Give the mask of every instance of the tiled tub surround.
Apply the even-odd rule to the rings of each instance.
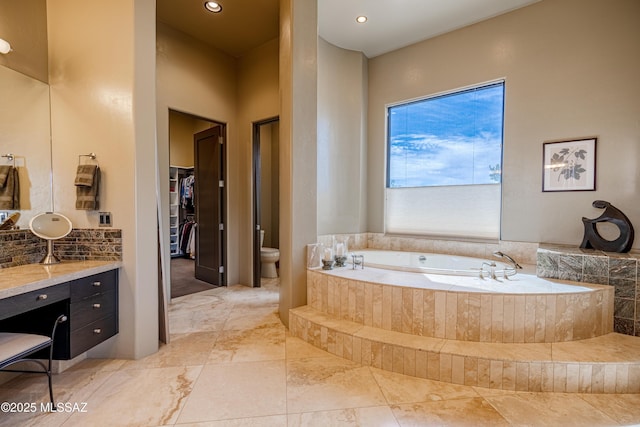
[[[556,283],[530,275],[518,274],[510,280],[483,280],[479,278],[391,271],[367,267],[363,270],[344,268],[329,270],[307,270],[307,304],[318,312],[337,318],[380,329],[422,336],[464,341],[515,343],[548,343],[578,340],[600,336],[612,332],[613,290],[610,286],[594,285],[573,285],[569,283]]]
[[[501,251],[513,257],[519,264],[536,265],[536,251],[538,247],[538,243],[517,242],[513,241],[481,242],[467,242],[420,237],[400,236],[385,235],[384,233],[353,233],[348,234],[324,235],[318,236],[318,243],[331,246],[334,236],[348,237],[349,250],[370,249],[392,250],[444,254],[451,254],[481,258],[496,259],[492,254],[496,251]]]
[[[621,254],[554,245],[541,245],[537,252],[537,275],[541,277],[610,285],[615,289],[613,322],[615,332],[630,335],[640,336],[640,277],[638,273],[640,262],[640,253],[636,252]]]
[[[122,234],[120,229],[73,229],[69,235],[54,242],[54,254],[62,260],[74,260],[78,261],[87,260],[118,261],[122,259]],[[21,230],[3,231],[0,235],[0,268],[5,268],[28,264],[38,263],[46,253],[46,241],[32,234],[30,230]]]
[[[393,271],[395,286],[384,282],[382,278],[386,273],[376,273],[372,267],[364,270],[308,270],[308,305],[290,310],[290,330],[293,335],[327,352],[361,364],[407,375],[459,384],[506,390],[596,393],[640,393],[640,340],[634,337],[608,332],[611,328],[613,289],[607,286],[584,286],[586,291],[523,295],[464,289],[442,289],[408,288]],[[580,315],[591,311],[595,305],[600,313],[587,322],[580,321]],[[579,339],[592,333],[593,321],[599,327],[593,338]],[[474,335],[479,338],[481,334],[486,341],[467,340]],[[436,326],[436,313],[444,313]],[[368,271],[377,278],[361,275]],[[422,275],[402,272],[402,275]],[[476,300],[480,294],[479,309]],[[426,337],[425,331],[433,333]]]

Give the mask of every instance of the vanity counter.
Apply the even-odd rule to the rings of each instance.
[[[60,263],[46,266],[41,264],[30,264],[19,266],[0,269],[0,299],[3,299],[67,282],[111,270],[117,269],[122,266],[122,261],[64,261]]]
[[[24,332],[49,335],[51,326],[61,314],[67,315],[67,320],[58,326],[53,351],[53,358],[57,360],[70,360],[85,352],[118,333],[118,274],[122,261],[68,261],[53,265],[32,264],[0,269],[0,330],[10,332]]]

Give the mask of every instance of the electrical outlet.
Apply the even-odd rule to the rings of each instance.
[[[111,212],[99,212],[99,226],[102,227],[111,227],[112,225],[112,219]]]

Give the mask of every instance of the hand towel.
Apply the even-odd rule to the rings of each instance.
[[[84,165],[78,165],[77,170],[75,181],[75,186],[84,186],[89,187],[93,186],[96,174],[96,170],[99,169],[97,165],[86,164]]]
[[[12,166],[8,166],[9,170],[3,178],[4,171],[4,167],[0,167],[0,210],[20,210],[20,199],[19,182],[18,169]]]
[[[5,185],[8,177],[11,171],[12,166],[8,165],[2,165],[4,166],[0,166],[0,188],[4,188]]]
[[[99,195],[100,169],[95,165],[80,165],[78,168],[78,173],[76,177],[76,210],[99,210]],[[91,169],[84,167],[91,166]],[[90,169],[92,173],[87,172]],[[87,183],[91,183],[88,186]]]

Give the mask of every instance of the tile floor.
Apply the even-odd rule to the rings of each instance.
[[[68,410],[55,413],[4,413],[0,415],[0,426],[201,426],[483,426],[519,425],[536,426],[597,426],[640,425],[640,394],[604,395],[508,392],[456,385],[415,378],[363,366],[332,356],[288,335],[277,314],[278,298],[277,283],[272,282],[259,289],[236,286],[215,289],[177,299],[171,306],[170,319],[172,342],[157,353],[141,360],[87,360],[54,378],[57,402],[69,404]],[[38,403],[47,401],[45,377],[24,375],[0,386],[0,402]]]

